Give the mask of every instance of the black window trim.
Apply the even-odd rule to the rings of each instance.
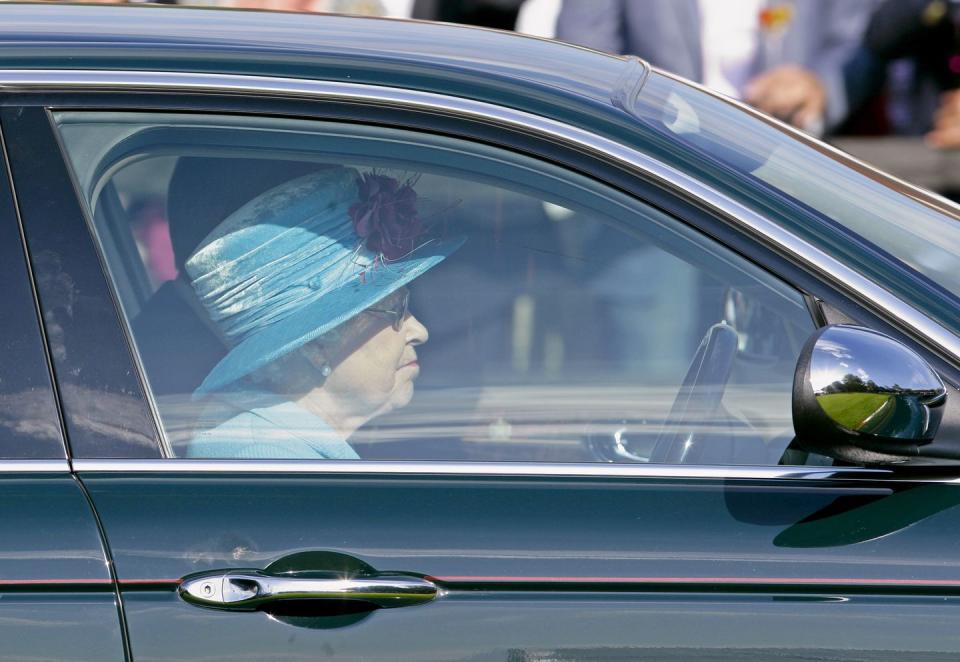
[[[62,456],[58,458],[15,459],[11,458],[0,460],[0,465],[8,470],[32,472],[58,472],[69,471],[69,454],[63,410],[46,331],[37,292],[37,283],[25,235],[21,213],[15,191],[6,140],[0,130],[0,195],[6,197],[15,223],[19,246],[23,258],[24,276],[27,280],[30,293],[30,302],[35,315],[36,327],[40,337],[41,356],[48,379],[47,385],[54,409],[51,414],[56,420],[56,427]]]
[[[89,314],[84,322],[77,322],[74,312],[62,313],[63,336],[68,347],[75,338],[84,351],[76,346],[59,358],[48,329],[43,338],[54,379],[55,395],[60,410],[68,462],[81,455],[77,448],[80,441],[97,445],[102,438],[120,439],[123,452],[113,457],[162,457],[157,421],[144,425],[151,415],[141,375],[135,368],[125,327],[121,322],[114,290],[107,277],[101,255],[97,249],[71,169],[62,157],[62,147],[47,110],[44,106],[0,104],[0,114],[13,190],[35,288],[34,297],[39,306],[44,327],[49,326],[47,305],[55,305],[57,287],[69,288],[70,294],[102,307],[93,323]],[[117,417],[118,425],[103,429],[88,411],[91,397],[113,397],[112,405],[123,407],[126,417]],[[64,363],[64,358],[75,354],[86,357],[86,366],[97,366],[92,372]],[[78,262],[83,266],[78,271],[62,270],[61,261],[75,266]],[[65,246],[57,245],[72,233],[73,242]],[[37,260],[45,252],[49,253],[51,260]],[[130,452],[135,446],[140,452]]]

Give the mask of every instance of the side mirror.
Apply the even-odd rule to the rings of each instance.
[[[875,464],[901,461],[919,455],[919,447],[932,441],[939,427],[946,400],[946,389],[938,374],[916,353],[892,338],[866,328],[846,325],[832,325],[819,330],[808,340],[801,353],[795,374],[793,393],[793,419],[798,445],[809,450],[850,462]]]

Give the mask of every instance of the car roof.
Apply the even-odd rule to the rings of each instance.
[[[638,68],[636,59],[617,57],[563,43],[495,30],[450,24],[350,16],[158,6],[0,4],[0,69],[82,69],[172,71],[314,78],[391,86],[443,93],[502,104],[552,117],[577,108],[589,108],[589,112],[623,114],[617,106],[625,85],[642,85],[642,75],[628,73]]]

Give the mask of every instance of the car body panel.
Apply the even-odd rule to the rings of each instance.
[[[956,526],[960,486],[905,484],[897,490],[886,484],[839,480],[659,480],[409,476],[254,475],[239,472],[215,475],[90,473],[83,476],[110,535],[136,657],[172,660],[193,655],[226,660],[230,641],[255,655],[283,654],[285,659],[305,659],[322,649],[334,659],[536,659],[535,651],[570,650],[570,659],[627,659],[644,651],[674,659],[692,648],[730,657],[732,647],[762,658],[775,646],[808,655],[829,650],[834,659],[879,659],[895,650],[958,655],[960,636],[948,627],[960,607],[960,579],[946,549],[930,542]],[[175,594],[178,577],[231,568],[262,569],[289,556],[309,551],[347,554],[381,570],[428,576],[442,588],[441,596],[425,605],[362,613],[350,620],[338,615],[290,621],[264,614],[213,610],[186,603]],[[896,518],[907,502],[937,504],[939,508],[911,510],[918,517]]]
[[[58,474],[19,473],[0,470],[0,639],[5,642],[0,656],[10,659],[124,660],[124,644],[116,593],[96,519],[80,484],[65,471]]]
[[[636,62],[554,42],[462,26],[411,21],[391,21],[343,16],[314,16],[282,12],[260,13],[148,7],[45,7],[41,5],[6,5],[0,39],[0,59],[5,69],[44,69],[182,71],[331,80],[393,86],[493,101],[543,114],[575,113],[582,118],[604,110],[611,119],[627,119],[610,104],[611,96],[626,83],[638,86],[646,69]],[[476,52],[486,53],[482,60],[476,59]],[[249,29],[253,19],[258,29]]]
[[[408,464],[342,467],[311,461],[299,467],[229,461],[179,465],[173,459],[123,465],[123,459],[161,457],[156,422],[78,195],[49,122],[47,108],[106,107],[121,95],[102,82],[99,99],[45,101],[43,95],[70,92],[67,84],[0,87],[0,100],[16,190],[73,458],[122,458],[117,465],[81,459],[57,476],[0,479],[0,535],[10,526],[0,560],[0,577],[9,581],[0,601],[0,634],[14,631],[24,616],[37,635],[23,643],[23,652],[106,660],[124,654],[114,590],[119,586],[134,659],[460,659],[464,660],[683,659],[706,652],[712,659],[957,659],[960,582],[953,539],[960,489],[949,469],[923,479],[882,472],[823,469],[808,475],[763,474],[731,467],[677,467],[671,478],[600,465],[588,477],[576,466],[485,468],[462,464],[443,472]],[[814,215],[668,141],[644,123],[637,95],[651,72],[642,63],[557,44],[461,27],[347,18],[176,9],[0,6],[0,61],[4,70],[192,72],[250,77],[252,83],[277,76],[430,92],[502,106],[591,131],[710,186],[781,228],[821,223]],[[377,569],[426,577],[442,590],[429,605],[379,610],[301,605],[296,613],[235,612],[197,607],[178,596],[179,582],[197,573],[239,568],[257,570],[295,558],[303,571],[321,572],[333,552]],[[722,215],[690,190],[663,187],[659,193]],[[822,235],[862,257],[873,253],[834,228]],[[739,234],[740,247],[757,239],[732,222],[718,233]],[[899,322],[858,299],[864,312],[894,326]],[[393,102],[378,104],[402,114],[428,111]],[[457,119],[445,111],[438,122],[455,135]],[[204,110],[204,91],[193,90],[191,110]],[[140,88],[172,99],[185,89]],[[634,172],[620,168],[621,188],[629,191]],[[62,653],[68,636],[82,640],[69,655]],[[37,592],[11,588],[40,579]],[[901,273],[896,263],[883,263],[891,278]],[[827,280],[819,287],[832,294],[839,284]],[[758,251],[756,261],[782,266]],[[44,627],[63,625],[44,641]],[[307,106],[314,97],[290,95]]]
[[[124,659],[124,638],[116,589],[98,523],[83,487],[70,472],[56,399],[37,312],[32,280],[26,262],[19,221],[11,192],[5,156],[0,154],[0,274],[3,278],[4,297],[0,303],[0,345],[4,353],[0,374],[0,637],[3,659],[32,660],[50,659],[117,660]]]
[[[236,659],[223,642],[228,641],[254,659],[311,660],[466,660],[470,662],[547,662],[652,660],[657,662],[704,659],[718,662],[781,660],[800,662],[812,659],[889,662],[905,659],[943,662],[956,659],[958,645],[955,624],[958,606],[953,598],[846,598],[839,596],[759,597],[643,595],[633,596],[605,593],[496,593],[472,592],[406,611],[377,612],[350,627],[314,630],[258,627],[264,615],[209,612],[198,616],[171,594],[128,595],[126,602],[132,631],[145,633],[136,642],[134,652],[152,660],[179,660],[201,655],[210,660]],[[177,638],[170,638],[156,622],[177,622]],[[215,631],[222,640],[209,637]]]

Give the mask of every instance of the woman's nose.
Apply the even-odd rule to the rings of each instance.
[[[429,339],[429,333],[427,329],[412,313],[408,313],[408,315],[405,319],[401,328],[405,335],[406,342],[415,345],[423,344]]]

